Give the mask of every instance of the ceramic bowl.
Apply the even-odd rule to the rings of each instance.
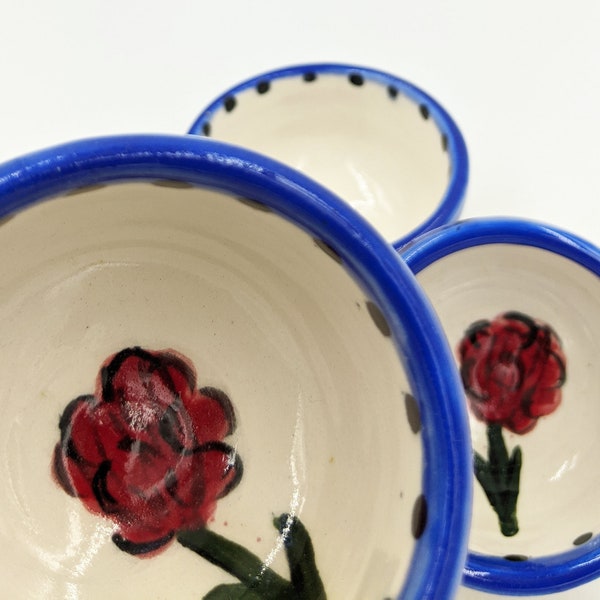
[[[303,171],[335,192],[368,219],[388,241],[400,246],[419,233],[454,220],[462,206],[468,175],[468,157],[463,137],[449,114],[430,96],[412,84],[390,74],[364,67],[338,64],[307,64],[267,72],[243,82],[224,92],[199,115],[190,132],[212,137],[261,152]]]
[[[590,244],[557,228],[533,222],[507,219],[476,219],[448,226],[418,239],[402,253],[436,309],[455,352],[469,407],[474,455],[475,486],[473,516],[465,578],[467,585],[489,592],[512,594],[542,594],[568,589],[597,577],[600,571],[600,472],[597,467],[600,454],[600,440],[596,430],[600,415],[600,381],[598,374],[600,351],[600,252]]]
[[[411,273],[388,244],[347,205],[299,173],[253,153],[195,136],[127,136],[80,141],[38,152],[0,166],[1,339],[0,502],[0,571],[5,597],[16,598],[307,598],[443,598],[452,596],[463,568],[470,511],[470,449],[462,391],[442,329]]]

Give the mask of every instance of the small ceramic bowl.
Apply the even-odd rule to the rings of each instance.
[[[507,219],[476,219],[448,226],[417,239],[402,253],[436,308],[456,356],[470,411],[475,476],[474,506],[465,584],[489,592],[518,595],[548,593],[568,589],[600,575],[600,473],[598,466],[600,447],[597,425],[600,418],[600,379],[598,375],[600,351],[600,250],[567,232],[539,223]]]
[[[203,110],[189,132],[208,136],[258,151],[299,169],[331,189],[368,219],[388,241],[400,246],[419,233],[454,220],[462,206],[468,175],[468,157],[463,137],[449,114],[430,96],[410,83],[390,74],[368,68],[339,64],[307,64],[277,70],[254,77],[227,90]]]
[[[125,136],[75,142],[26,156],[0,166],[0,277],[0,359],[2,366],[0,444],[0,573],[5,597],[84,598],[320,598],[447,598],[458,585],[465,555],[470,508],[470,447],[462,391],[443,332],[412,274],[389,245],[347,205],[299,173],[254,153],[195,136]]]

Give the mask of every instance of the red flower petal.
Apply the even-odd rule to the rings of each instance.
[[[510,418],[501,424],[514,433],[521,435],[530,431],[535,427],[537,423],[537,419],[525,416],[522,412],[518,412]]]
[[[165,548],[178,530],[202,527],[213,514],[218,499],[230,491],[241,479],[242,465],[234,449],[221,441],[235,429],[234,411],[228,397],[222,391],[212,388],[196,389],[196,374],[189,360],[174,351],[153,352],[137,348],[128,348],[112,356],[102,365],[97,383],[96,396],[84,396],[70,403],[60,419],[61,441],[55,449],[53,468],[56,480],[68,493],[79,496],[89,510],[109,517],[118,525],[119,531],[113,538],[118,547],[133,554],[153,553]]]
[[[219,440],[231,434],[235,429],[236,425],[234,411],[229,397],[221,390],[206,387],[202,389],[184,402],[186,410],[192,420],[195,434],[200,446],[212,440]]]
[[[461,376],[471,409],[476,418],[491,424],[499,424],[516,433],[524,433],[533,429],[538,418],[554,411],[560,403],[561,397],[560,388],[565,380],[565,358],[558,338],[551,328],[520,313],[510,312],[499,316],[492,321],[478,321],[469,328],[458,346],[458,354],[461,365]]]

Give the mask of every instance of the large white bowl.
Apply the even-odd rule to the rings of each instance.
[[[470,445],[461,388],[443,332],[414,278],[390,246],[348,206],[311,180],[267,158],[196,136],[125,136],[76,142],[25,156],[0,166],[0,327],[1,386],[0,453],[0,575],[6,598],[200,598],[219,585],[221,592],[252,588],[254,597],[286,597],[276,590],[305,589],[303,598],[323,598],[317,572],[329,598],[451,598],[459,581],[465,555],[470,508]],[[307,547],[303,526],[313,542]]]

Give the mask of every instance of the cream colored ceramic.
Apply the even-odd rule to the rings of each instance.
[[[255,150],[284,162],[308,174],[331,189],[364,215],[388,240],[400,245],[418,233],[453,220],[462,204],[468,173],[467,153],[461,133],[449,115],[433,98],[409,83],[387,73],[350,65],[323,64],[297,66],[262,74],[236,86],[224,93],[201,113],[191,131]]]
[[[466,570],[466,583],[490,592],[527,594],[544,593],[566,589],[597,577],[600,551],[600,470],[600,440],[596,429],[600,418],[598,360],[600,353],[600,253],[596,248],[570,234],[545,225],[514,220],[479,219],[453,225],[417,240],[404,254],[437,311],[455,353],[469,404],[476,477],[469,559]]]
[[[340,202],[292,171],[213,142],[190,136],[179,138],[116,138],[66,146],[0,166],[0,197],[4,211],[35,199],[46,200],[10,217],[0,227],[0,363],[2,367],[0,438],[0,572],[4,598],[87,599],[238,598],[277,598],[336,599],[444,597],[456,588],[464,555],[470,498],[467,445],[451,446],[450,439],[464,427],[459,382],[452,377],[450,355],[428,305],[395,253]],[[134,175],[147,181],[126,182]],[[432,547],[446,548],[438,557]]]

